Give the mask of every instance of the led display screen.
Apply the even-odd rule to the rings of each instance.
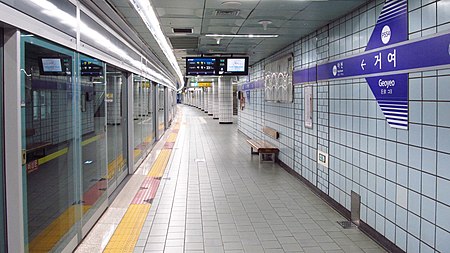
[[[42,58],[42,67],[44,72],[61,72],[62,70],[61,58]]]
[[[41,57],[43,58],[39,58],[39,62],[40,74],[43,75],[71,75],[72,64],[71,63],[72,59],[69,57],[60,58],[62,57]]]
[[[248,69],[249,61],[248,57],[219,57],[215,58],[186,58],[186,76],[207,75],[213,75],[217,76],[226,75],[233,76],[244,75],[248,75]]]
[[[102,76],[103,74],[103,67],[101,63],[90,61],[81,60],[81,76]]]
[[[236,59],[232,58],[233,59],[227,59],[227,72],[245,72],[246,67],[246,63],[245,59],[241,58]]]
[[[216,59],[214,58],[187,58],[186,61],[186,74],[187,76],[198,75],[216,75]]]

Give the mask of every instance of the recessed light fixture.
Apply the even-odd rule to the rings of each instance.
[[[86,164],[91,164],[94,162],[91,160],[87,160],[83,163]]]
[[[263,29],[266,31],[269,24],[272,24],[272,21],[268,20],[261,20],[257,22],[262,25],[263,25]]]
[[[229,8],[234,7],[238,7],[242,5],[242,3],[238,1],[225,1],[221,3],[221,5]]]
[[[204,36],[208,37],[223,38],[276,38],[280,35],[276,34],[207,34]]]

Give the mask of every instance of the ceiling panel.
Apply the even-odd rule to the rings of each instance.
[[[157,8],[156,11],[160,18],[175,17],[181,17],[198,18],[202,18],[203,11],[201,9],[185,8]]]
[[[254,0],[234,1],[210,0],[206,0],[206,8],[223,9],[243,9],[252,10],[258,5],[259,1],[260,0]],[[234,4],[231,2],[238,2],[241,4]],[[163,0],[157,0],[160,1],[165,1]],[[227,5],[226,1],[227,2],[229,3]]]
[[[204,25],[213,26],[242,26],[245,21],[245,19],[241,18],[225,19],[207,18],[205,18],[203,22]]]
[[[257,26],[251,26],[241,27],[241,30],[240,28],[239,33],[244,34],[276,34],[279,29],[277,28],[267,28],[267,30],[264,30],[261,24]]]
[[[238,15],[228,16],[224,16],[216,15],[216,11],[217,9],[212,8],[208,8],[204,10],[204,18],[208,18],[227,19],[231,19],[242,18],[246,19],[250,14],[252,10],[250,9],[237,9],[238,13]],[[227,9],[225,10],[229,10],[231,9]]]
[[[195,26],[200,27],[202,22],[202,19],[196,18],[161,18],[160,21],[161,26],[183,27],[193,27]]]
[[[172,45],[173,49],[193,49],[198,48],[198,37],[169,37],[169,39]]]
[[[290,1],[270,0],[261,0],[258,5],[256,9],[271,10],[275,11],[282,10],[294,10],[298,11],[303,9],[310,5],[310,1]]]
[[[158,0],[154,1],[152,0],[151,3],[154,8],[180,8],[180,6],[185,6],[188,8],[203,9],[204,5],[204,1],[198,0]]]
[[[238,32],[239,28],[239,26],[230,27],[218,26],[209,26],[205,28],[203,28],[202,33],[207,34],[235,34]]]
[[[236,53],[247,53],[250,57],[252,64],[270,55],[338,18],[364,3],[369,1],[365,0],[341,0],[319,1],[297,0],[233,0],[231,4],[227,4],[228,0],[150,0],[157,13],[164,34],[174,42],[175,54],[181,67],[185,65],[185,57],[218,52],[229,54]],[[154,41],[149,38],[150,34],[143,23],[127,1],[112,0],[136,31],[153,47],[157,46]],[[257,39],[253,38],[222,38],[218,46],[216,38],[206,37],[205,34],[279,34],[278,38]],[[225,10],[239,10],[238,16],[216,16],[216,9]],[[174,34],[172,28],[193,28],[193,34]],[[268,19],[272,22],[265,31],[262,25],[257,22]],[[195,47],[195,40],[192,36],[199,37]],[[192,40],[191,43],[182,44],[181,42]]]
[[[298,10],[283,10],[263,9],[255,9],[257,10],[253,11],[249,17],[251,19],[262,20],[260,19],[268,20],[266,19],[272,20],[270,19],[288,20],[290,19],[298,13]]]

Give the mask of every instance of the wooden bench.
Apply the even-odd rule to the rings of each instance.
[[[266,161],[270,161],[275,162],[276,158],[277,153],[278,154],[279,150],[278,148],[269,142],[262,140],[261,140],[250,139],[246,141],[250,144],[251,148],[251,154],[259,154],[260,160],[261,162]]]
[[[260,160],[260,162],[269,161],[275,162],[277,154],[279,153],[279,149],[274,145],[271,143],[267,141],[255,139],[250,139],[246,141],[250,144],[251,148],[251,154],[259,154]],[[268,127],[264,126],[266,127],[263,127],[263,133],[275,139],[279,139],[279,132],[272,128]]]

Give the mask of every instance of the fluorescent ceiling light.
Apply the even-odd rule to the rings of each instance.
[[[234,34],[236,35],[230,34],[207,34],[204,36],[208,37],[225,38],[276,38],[280,35],[276,34]]]
[[[183,86],[184,80],[182,73],[172,49],[169,44],[161,29],[158,19],[153,8],[148,0],[129,0],[135,9],[137,11],[157,42],[163,52],[174,69],[177,74],[180,81]]]
[[[159,82],[167,85],[176,88],[172,81],[167,78],[154,70],[142,64],[140,60],[136,60],[132,58],[129,54],[119,47],[105,36],[96,30],[90,27],[85,23],[80,21],[75,17],[68,13],[63,11],[53,4],[46,0],[29,0],[33,3],[37,5],[42,8],[41,12],[48,16],[60,20],[60,22],[70,27],[76,31],[78,28],[78,23],[80,31],[83,36],[89,37],[97,43],[110,50],[110,52],[122,58],[126,62],[130,64],[137,69],[143,70],[146,73],[151,76]],[[180,82],[185,82],[182,78]]]

